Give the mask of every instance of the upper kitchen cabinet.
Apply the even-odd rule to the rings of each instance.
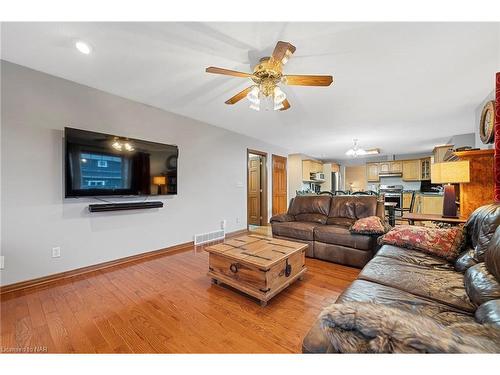
[[[430,167],[431,161],[430,157],[428,158],[420,159],[420,166],[421,164],[420,171],[420,180],[431,180],[431,171]]]
[[[445,156],[448,151],[453,149],[453,145],[449,144],[445,145],[443,145],[434,147],[433,151],[434,163],[440,163],[445,161]]]
[[[379,165],[379,174],[382,175],[398,173],[401,173],[403,168],[402,165],[402,161],[388,161],[386,162],[382,162],[378,163]]]
[[[404,160],[402,163],[402,180],[405,181],[419,181],[421,178],[421,161],[420,159],[416,159],[414,160]]]
[[[390,163],[388,162],[380,162],[382,163],[378,163],[378,170],[379,174],[385,174],[390,173]]]
[[[313,160],[303,160],[302,163],[302,173],[303,181],[311,181],[311,173],[316,173],[323,172],[323,165],[321,162]]]
[[[402,161],[393,161],[389,163],[389,169],[391,173],[401,173],[403,169]]]
[[[370,182],[376,182],[380,181],[379,176],[379,163],[368,163],[366,164],[367,176],[367,181]]]

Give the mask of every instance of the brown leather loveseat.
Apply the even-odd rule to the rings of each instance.
[[[310,246],[306,253],[307,256],[361,268],[372,258],[377,248],[377,237],[349,233],[349,227],[358,219],[370,216],[380,216],[384,221],[384,211],[383,202],[378,202],[377,197],[373,196],[298,196],[292,199],[287,213],[271,217],[271,221],[273,237],[293,240],[306,243]]]
[[[375,257],[363,269],[356,280],[340,295],[333,307],[339,313],[355,305],[374,311],[389,307],[408,315],[407,323],[381,321],[395,331],[394,327],[410,326],[412,320],[426,319],[432,323],[436,323],[444,331],[434,341],[441,340],[445,330],[450,332],[450,337],[455,339],[460,336],[459,330],[465,327],[490,339],[495,334],[492,340],[500,348],[500,340],[495,326],[500,326],[500,203],[479,207],[468,220],[465,226],[467,248],[454,263],[421,252],[388,245],[382,246]],[[347,342],[355,342],[360,336],[353,326],[346,330],[333,325],[335,337],[343,337],[338,341],[325,333],[325,320],[319,317],[303,341],[303,353],[353,352],[365,352],[368,346],[359,345],[347,350],[342,350]],[[323,317],[332,307],[327,307],[323,313]],[[417,327],[419,333],[425,329]],[[355,320],[361,321],[359,314]]]

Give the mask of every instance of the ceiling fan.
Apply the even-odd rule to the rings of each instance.
[[[313,75],[287,75],[283,74],[283,66],[295,51],[296,47],[287,42],[279,41],[270,57],[265,57],[261,58],[259,63],[254,68],[252,73],[247,73],[215,67],[207,67],[205,72],[226,75],[244,78],[250,78],[254,84],[238,93],[224,103],[232,105],[246,97],[251,103],[250,108],[259,111],[262,103],[266,109],[271,108],[275,110],[286,110],[290,108],[290,104],[285,94],[278,85],[281,83],[288,85],[309,86],[329,86],[333,81],[333,76]]]

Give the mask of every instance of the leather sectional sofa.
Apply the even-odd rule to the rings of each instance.
[[[339,297],[335,304],[343,304],[347,306],[353,302],[370,303],[368,307],[389,306],[410,313],[412,317],[428,317],[453,333],[463,324],[472,326],[472,330],[492,332],[484,323],[500,326],[500,203],[481,207],[472,214],[465,225],[466,231],[467,250],[462,253],[455,263],[450,263],[443,259],[416,251],[388,245],[382,246],[375,257],[364,267],[359,276]],[[302,350],[306,353],[342,352],[327,336],[319,318],[304,339]],[[344,337],[346,342],[356,338],[352,330],[342,330],[339,337]],[[364,348],[359,348],[359,352],[363,352]]]
[[[287,214],[272,216],[271,221],[273,237],[303,242],[309,245],[306,256],[361,268],[371,259],[378,248],[376,237],[363,235],[351,234],[348,229],[357,219],[372,216],[379,216],[383,221],[385,215],[383,202],[379,202],[376,196],[297,196],[291,200]]]

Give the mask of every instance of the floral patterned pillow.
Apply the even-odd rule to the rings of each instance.
[[[378,216],[369,216],[369,217],[358,219],[349,229],[351,233],[356,234],[381,235],[387,232],[391,228],[387,228]]]
[[[437,256],[445,259],[449,261],[454,261],[458,257],[465,242],[465,235],[463,226],[459,226],[443,229],[437,229],[420,226],[406,225],[398,225],[383,236],[378,239],[379,244],[387,244],[421,251],[425,253]]]

